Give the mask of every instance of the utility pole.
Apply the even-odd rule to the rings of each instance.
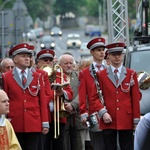
[[[98,6],[99,18],[99,25],[103,33],[104,32],[106,31],[106,0],[98,0],[99,2]]]

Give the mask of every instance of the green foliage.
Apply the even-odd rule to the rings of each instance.
[[[136,18],[136,5],[135,0],[128,0],[128,12],[129,16],[131,19]]]
[[[39,15],[41,12],[43,8],[44,4],[41,0],[35,0],[37,1],[33,0],[24,0],[24,2],[26,5],[29,13],[33,19],[34,21],[38,15],[39,17]]]
[[[64,15],[69,12],[73,12],[76,16],[98,16],[98,6],[99,4],[102,5],[103,0],[24,0],[24,2],[26,5],[29,13],[32,17],[34,20],[38,17],[43,20],[47,19],[47,16],[52,15],[52,14],[57,15],[59,14]],[[128,0],[128,13],[130,18],[136,18],[136,6],[135,0]],[[4,8],[12,8],[14,3],[16,2],[16,0],[12,0],[6,4]],[[4,3],[5,0],[0,0],[0,6],[3,2]]]
[[[89,16],[98,16],[98,10],[99,4],[98,0],[91,0],[93,1],[89,0],[85,0],[87,1],[87,11],[88,9],[87,14]],[[101,3],[100,2],[100,4],[101,4]]]
[[[0,8],[3,4],[3,9],[7,8],[8,10],[10,7],[10,10],[15,2],[15,0],[5,1],[7,0],[0,0]]]
[[[54,4],[53,2],[53,11],[55,15],[62,14],[60,15],[64,15],[69,12],[73,12],[74,14],[78,15],[80,14],[80,10],[83,5],[84,4],[86,0],[75,0],[77,1],[73,0],[56,0]]]

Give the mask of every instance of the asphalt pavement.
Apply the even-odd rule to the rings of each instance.
[[[71,33],[75,33],[80,35],[80,38],[82,42],[88,42],[93,38],[95,37],[93,37],[85,36],[84,33],[84,28],[72,28],[70,29],[63,29],[62,32],[63,32],[62,36],[55,36],[53,37],[56,45],[54,51],[55,51],[55,55],[58,57],[60,57],[63,53],[68,52],[72,54],[74,56],[75,60],[80,61],[81,59],[81,53],[79,48],[77,49],[78,48],[71,49],[67,49],[66,41],[67,39],[67,35]],[[41,50],[40,47],[40,39],[35,40],[37,41],[32,41],[31,44],[32,44],[36,47],[35,50],[36,48],[36,53],[37,53]],[[103,36],[106,40],[106,44],[107,42],[108,36],[104,34],[102,34],[102,38]],[[47,31],[46,30],[45,35],[48,35],[49,33],[49,31]]]

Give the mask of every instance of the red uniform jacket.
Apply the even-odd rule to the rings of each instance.
[[[93,86],[92,95],[93,106],[95,110],[100,112],[99,113],[100,117],[106,112],[108,112],[112,118],[112,122],[110,124],[106,124],[104,123],[102,117],[101,120],[100,125],[100,129],[115,129],[120,130],[133,129],[133,127],[134,123],[138,123],[138,122],[140,118],[140,109],[139,102],[141,98],[141,94],[139,90],[136,72],[132,70],[122,67],[122,69],[118,85],[116,85],[116,82],[112,72],[111,67],[107,68],[109,69],[102,70],[98,76],[98,78],[103,95],[105,104],[105,108],[100,101],[98,96],[96,87],[95,85]]]
[[[15,68],[13,71],[6,72],[3,76],[4,85],[4,89],[8,95],[10,104],[10,112],[8,115],[8,117],[16,133],[17,132],[40,132],[42,131],[42,127],[44,127],[45,123],[48,124],[48,115],[46,103],[44,87],[43,88],[42,76],[38,73],[29,71],[26,84],[25,87],[23,87],[19,76]]]
[[[45,91],[46,97],[46,102],[48,113],[49,118],[49,122],[51,122],[51,118],[52,120],[51,115],[49,108],[49,104],[52,99],[53,99],[53,90],[51,90],[51,85],[50,80],[48,76],[47,72],[44,71],[39,69],[36,69],[36,72],[40,73],[42,76],[43,83]]]
[[[92,89],[94,82],[95,84],[94,79],[94,77],[91,66],[90,66],[86,68],[84,68],[81,72],[80,70],[79,77],[79,83],[80,81],[79,86],[79,105],[81,117],[83,119],[87,117],[91,114],[95,112],[95,108],[94,110],[92,99],[91,100],[92,94]]]

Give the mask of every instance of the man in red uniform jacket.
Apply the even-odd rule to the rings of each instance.
[[[35,60],[34,56],[35,52],[34,49],[36,48],[32,45],[30,45],[30,48],[29,48],[33,55],[31,58],[30,62],[31,62],[29,67],[31,71],[36,72],[42,75],[42,78],[45,91],[46,97],[46,103],[48,112],[49,122],[50,124],[51,120],[51,115],[49,111],[49,103],[52,98],[53,100],[53,90],[50,89],[51,85],[49,77],[47,72],[43,70],[43,67],[46,66],[53,67],[53,65],[49,66],[53,60],[55,55],[55,52],[53,50],[49,49],[44,49],[38,53],[41,54],[41,53],[44,55],[40,55],[40,65],[41,67],[37,69],[36,67],[35,69]],[[40,137],[38,150],[47,150],[46,148],[47,142],[49,145],[48,149],[50,149],[51,145],[50,138],[50,133],[51,135],[50,131],[49,133],[45,135],[46,134],[41,133],[41,137]],[[39,60],[38,58],[37,62],[37,64]]]
[[[54,91],[53,89],[52,91],[52,95],[50,99],[48,99],[47,104],[49,107],[49,114],[51,114],[50,127],[51,125],[50,131],[46,136],[46,142],[44,150],[47,150],[51,148],[53,150],[63,150],[63,146],[64,130],[66,122],[67,121],[66,118],[60,118],[56,121],[55,122],[54,119],[54,108],[57,112],[60,110],[56,110],[54,107],[57,105],[53,103],[57,100],[59,101],[59,106],[61,106],[61,99],[65,99],[69,101],[71,101],[73,96],[73,92],[69,84],[68,86],[63,88],[59,88]],[[53,82],[57,83],[61,83],[62,81],[67,82],[65,74],[62,73],[64,72],[60,72],[60,68],[58,68],[56,67],[56,70],[53,70],[55,67],[56,66],[51,66],[54,64],[52,63],[55,53],[53,50],[47,49],[45,49],[37,53],[36,61],[37,59],[37,66],[40,67],[44,65],[44,66],[48,66],[52,68],[52,71],[56,72],[55,73],[55,80],[50,80]],[[60,134],[56,137],[54,139],[54,134],[56,135],[57,133],[55,134],[54,124],[57,124],[58,126],[58,122],[56,122],[59,121],[59,130],[58,128],[56,129],[57,131],[60,130]],[[51,88],[50,86],[49,88]]]
[[[106,149],[107,150],[116,150],[117,148],[117,133],[119,137],[119,144],[121,149],[128,150],[133,150],[133,130],[136,126],[138,122],[140,119],[140,109],[139,102],[141,98],[141,92],[140,94],[137,78],[136,72],[133,70],[125,68],[122,64],[122,63],[124,56],[123,52],[125,45],[124,43],[113,43],[106,46],[107,50],[108,48],[108,53],[111,64],[107,69],[102,70],[98,76],[98,80],[100,84],[100,88],[101,88],[104,99],[104,106],[101,102],[98,96],[97,90],[95,84],[93,87],[92,93],[93,107],[98,113],[101,119],[100,122],[100,127],[103,131],[104,138]]]
[[[87,47],[90,51],[90,52],[93,58],[93,60],[92,64],[88,67],[80,71],[79,76],[79,82],[80,80],[79,89],[79,104],[81,117],[81,121],[84,123],[85,122],[87,117],[96,112],[95,111],[93,105],[92,98],[91,100],[92,93],[92,89],[93,85],[95,82],[93,70],[93,68],[95,72],[98,72],[106,67],[103,60],[104,60],[105,54],[105,39],[100,37],[90,40],[88,44],[87,43]],[[97,125],[97,130],[94,131],[94,132],[90,130],[90,137],[92,142],[93,150],[103,150],[105,149],[104,144],[102,132],[98,129],[98,123]]]
[[[8,114],[8,118],[13,126],[14,129],[16,133],[18,139],[21,145],[22,149],[27,150],[32,150],[30,149],[38,150],[38,140],[41,132],[44,134],[48,133],[49,129],[49,124],[48,115],[45,97],[45,93],[43,84],[42,77],[39,73],[33,72],[31,72],[28,68],[30,64],[31,51],[30,53],[29,48],[30,46],[26,43],[22,43],[15,46],[10,50],[9,55],[13,57],[12,58],[15,64],[15,68],[12,70],[3,74],[4,88],[5,92],[6,92],[10,100],[10,113]]]
[[[30,63],[30,67],[29,67],[31,71],[36,72],[42,75],[42,78],[45,91],[46,97],[46,101],[48,112],[49,112],[49,103],[52,98],[53,100],[53,90],[51,90],[50,76],[48,76],[48,72],[47,72],[41,69],[44,69],[42,68],[48,66],[52,68],[53,68],[53,67],[52,63],[50,66],[49,62],[52,62],[54,58],[55,54],[55,52],[53,50],[49,49],[44,49],[38,53],[37,56],[37,64],[40,60],[40,66],[42,67],[38,68],[35,68],[34,59],[34,57],[31,57]],[[34,46],[32,45],[30,45],[30,50],[32,53],[33,55],[34,53]],[[51,122],[51,117],[50,113],[48,113],[49,118],[49,122]],[[45,63],[42,63],[43,62]]]

